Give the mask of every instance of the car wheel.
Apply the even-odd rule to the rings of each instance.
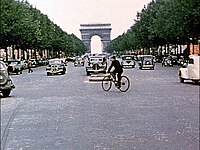
[[[87,76],[91,75],[90,74],[90,72],[87,72]]]
[[[192,80],[193,84],[198,84],[198,80]]]
[[[184,83],[184,78],[181,77],[181,72],[179,75],[179,79],[181,83]]]
[[[48,72],[47,75],[48,76],[51,74]]]
[[[8,90],[3,90],[2,93],[4,97],[8,97],[10,94],[11,90],[9,89],[10,90],[6,89]]]

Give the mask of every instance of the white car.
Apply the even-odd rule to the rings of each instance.
[[[20,74],[18,73],[22,74],[23,69],[23,66],[21,62],[22,61],[16,60],[11,60],[7,62],[8,64],[8,73],[11,74],[9,73],[13,73]]]
[[[89,58],[88,65],[86,67],[86,71],[87,75],[90,75],[92,73],[97,73],[95,74],[100,73],[106,73],[107,66],[107,62],[105,57],[103,56],[92,56]]]
[[[191,55],[190,54],[189,59],[187,63],[183,63],[185,64],[179,69],[179,78],[181,83],[183,83],[185,79],[186,80],[192,80],[194,84],[195,83],[198,83],[200,80],[200,56],[199,54],[197,55]]]
[[[47,76],[57,74],[65,74],[66,70],[65,64],[64,63],[62,59],[51,59],[50,61],[49,59],[49,64],[46,68],[46,70]]]

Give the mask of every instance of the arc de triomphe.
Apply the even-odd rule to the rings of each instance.
[[[91,52],[91,38],[96,35],[100,37],[101,39],[101,41],[103,45],[103,49],[102,51],[103,53],[106,52],[106,48],[108,44],[111,40],[111,33],[112,27],[111,29],[111,24],[104,24],[98,23],[95,23],[91,24],[83,24],[79,25],[81,26],[80,33],[81,31],[81,38],[83,42],[87,48],[88,52]]]

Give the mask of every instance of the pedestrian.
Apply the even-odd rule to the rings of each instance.
[[[123,72],[123,68],[118,60],[116,60],[116,56],[112,56],[111,60],[112,62],[108,70],[108,72],[109,74],[113,66],[114,68],[114,69],[112,73],[114,75],[115,81],[116,79],[116,73],[117,75],[117,80],[118,78],[117,83],[117,87],[120,88],[121,86],[121,76]]]
[[[32,67],[32,63],[30,59],[28,62],[28,73],[32,73],[34,71],[30,68]]]

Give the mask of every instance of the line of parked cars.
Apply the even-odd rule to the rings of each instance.
[[[27,69],[28,67],[28,60],[19,60],[15,59],[13,60],[11,60],[5,61],[6,66],[7,64],[8,73],[11,74],[22,74],[23,70]],[[31,67],[36,67],[46,65],[48,64],[48,60],[44,59],[37,59],[39,60],[34,59],[30,59],[29,61],[31,61]]]

